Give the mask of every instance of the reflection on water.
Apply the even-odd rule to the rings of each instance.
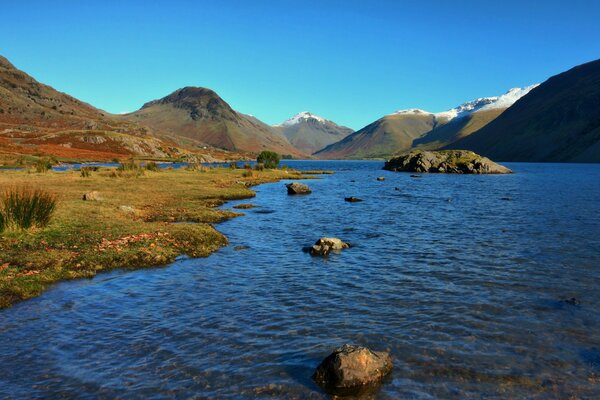
[[[510,164],[517,174],[505,176],[428,175],[416,180],[405,174],[380,171],[380,162],[285,162],[294,168],[334,170],[338,173],[307,182],[314,192],[308,196],[287,196],[283,182],[259,186],[253,204],[261,207],[245,211],[245,216],[217,225],[230,239],[230,245],[206,259],[180,259],[171,266],[148,270],[107,273],[94,279],[62,283],[40,297],[0,312],[0,398],[100,398],[328,398],[309,380],[314,368],[334,347],[347,342],[390,350],[396,365],[391,377],[374,397],[384,399],[409,398],[598,398],[600,394],[600,243],[600,165]],[[325,259],[312,258],[301,250],[321,236],[338,236],[355,247]],[[365,201],[352,204],[343,200],[352,195]],[[228,208],[247,200],[225,204]]]

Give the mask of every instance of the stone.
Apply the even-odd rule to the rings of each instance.
[[[288,191],[288,195],[306,194],[310,194],[311,192],[310,188],[307,185],[296,182],[294,182],[285,185]]]
[[[512,173],[511,170],[471,151],[463,150],[423,151],[418,150],[405,153],[393,158],[386,162],[383,169],[398,172],[452,173],[463,174],[505,174]]]
[[[327,256],[331,251],[338,252],[344,249],[351,248],[350,244],[344,242],[340,239],[336,238],[329,238],[323,237],[316,241],[314,245],[309,249],[309,253],[314,256]]]
[[[92,192],[85,193],[82,198],[85,201],[101,201],[102,199],[99,192],[97,191],[90,191]]]
[[[362,199],[352,196],[350,197],[346,197],[343,199],[347,202],[359,202],[363,201]]]
[[[386,375],[390,373],[393,367],[392,360],[388,352],[381,352],[373,351],[365,347],[346,344],[338,348],[321,362],[312,377],[315,382],[331,395],[348,396],[360,394],[377,387]]]
[[[377,178],[377,181],[384,181],[385,179],[385,177],[381,176]]]

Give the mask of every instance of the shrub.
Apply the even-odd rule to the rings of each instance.
[[[263,171],[265,167],[266,166],[262,163],[257,163],[254,168],[257,171]]]
[[[199,164],[197,163],[190,163],[186,166],[186,170],[191,171],[197,171],[199,168]]]
[[[257,158],[257,163],[262,164],[263,164],[265,168],[271,169],[276,168],[278,167],[280,161],[280,157],[277,153],[270,151],[265,150],[260,153]]]
[[[238,166],[236,162],[231,162],[230,164],[229,162],[229,167],[230,169],[234,169],[234,170],[238,168]]]
[[[0,233],[4,231],[6,227],[6,223],[4,215],[2,210],[0,210]]]
[[[2,225],[6,228],[11,227],[17,229],[29,229],[33,227],[44,227],[48,225],[55,210],[56,206],[56,197],[49,193],[40,189],[20,188],[7,189],[1,196],[0,201],[0,212],[3,220]]]
[[[246,177],[245,178],[249,177],[254,178],[255,176],[255,172],[251,170],[246,170],[242,173],[242,177]]]

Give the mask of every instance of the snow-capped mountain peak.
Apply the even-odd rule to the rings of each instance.
[[[540,84],[535,84],[524,88],[512,88],[504,94],[500,96],[488,97],[479,98],[462,104],[456,107],[446,111],[434,113],[415,108],[396,111],[392,115],[404,115],[411,114],[416,115],[421,114],[432,115],[439,119],[445,119],[450,120],[463,117],[480,110],[485,110],[505,108],[509,107],[526,94]]]
[[[319,116],[318,116],[306,111],[304,111],[297,114],[291,118],[276,126],[288,126],[297,124],[310,119],[314,119],[322,123],[326,122],[327,120]]]

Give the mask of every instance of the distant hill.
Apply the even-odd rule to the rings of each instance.
[[[453,143],[445,148],[452,149],[468,149],[498,161],[581,162],[600,162],[600,59],[576,67],[558,75],[551,77],[517,102],[492,122],[465,138]]]
[[[227,150],[257,153],[263,150],[270,150],[287,155],[302,156],[301,152],[294,148],[283,135],[255,118],[235,111],[226,102],[210,89],[198,87],[184,87],[160,99],[145,103],[140,110],[123,116],[127,119],[168,133],[177,139],[189,139],[201,144],[213,146]]]
[[[0,155],[3,159],[31,155],[43,155],[54,156],[65,159],[90,160],[107,160],[132,156],[146,156],[160,158],[179,157],[189,153],[172,142],[151,134],[148,129],[138,124],[121,119],[41,83],[15,67],[5,58],[0,55]],[[208,160],[214,159],[208,150],[199,159]]]
[[[342,140],[327,147],[314,154],[320,158],[387,158],[395,154],[413,149],[436,150],[469,135],[492,121],[518,99],[530,91],[535,85],[525,88],[516,88],[510,90],[502,96],[480,98],[460,105],[448,111],[433,113],[419,109],[413,109],[401,110],[389,115],[385,116]]]
[[[273,126],[274,129],[278,130],[288,139],[291,144],[299,150],[307,154],[312,154],[331,144],[341,140],[353,132],[351,128],[338,125],[332,121],[323,118],[308,112],[302,112],[278,125]]]
[[[430,131],[440,123],[433,114],[424,112],[420,110],[412,110],[411,112],[388,115],[376,121],[336,143],[330,145],[315,153],[316,157],[324,159],[340,159],[349,158],[353,159],[370,158],[383,158],[404,150],[410,149],[415,139]]]

